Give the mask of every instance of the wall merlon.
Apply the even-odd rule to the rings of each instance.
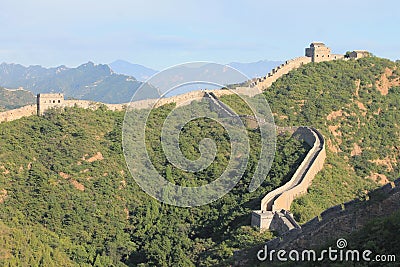
[[[396,185],[392,182],[391,182],[373,191],[368,194],[371,200],[372,199],[379,198],[383,195],[385,195],[392,191],[392,190],[395,186]]]
[[[328,220],[337,217],[339,213],[340,213],[344,210],[341,204],[334,206],[326,210],[320,214],[322,220]]]
[[[286,249],[284,250],[296,249],[300,251],[304,249],[310,249],[316,246],[320,246],[333,239],[338,238],[343,238],[343,234],[348,234],[355,230],[361,229],[367,223],[372,219],[379,217],[386,216],[400,209],[400,187],[395,184],[399,184],[399,178],[391,184],[385,185],[385,189],[379,188],[371,192],[378,192],[381,197],[380,201],[363,201],[356,199],[330,208],[321,213],[321,215],[316,217],[302,225],[300,229],[293,229],[284,234],[279,237],[267,242],[268,249]]]
[[[315,217],[309,221],[304,224],[303,224],[301,228],[303,229],[312,228],[316,226],[320,221],[318,216]]]
[[[362,202],[362,201],[358,199],[356,199],[343,203],[344,209],[344,210],[348,210],[356,206],[361,204]]]

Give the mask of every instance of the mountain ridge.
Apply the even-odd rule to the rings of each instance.
[[[26,67],[22,65],[13,63],[9,64],[5,63],[0,64],[0,86],[11,88],[17,88],[21,87],[35,94],[42,93],[60,92],[71,98],[95,101],[109,103],[124,103],[129,102],[133,94],[139,87],[141,83],[131,76],[123,75],[114,73],[108,65],[104,64],[95,64],[89,61],[75,68],[69,68],[63,65],[52,68],[46,68],[36,65]],[[142,96],[142,99],[158,97],[158,91],[152,90]]]

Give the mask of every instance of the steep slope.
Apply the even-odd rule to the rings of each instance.
[[[66,256],[77,264],[96,264],[101,266],[146,264],[152,266],[177,265],[214,266],[233,255],[233,251],[263,243],[274,236],[269,232],[261,233],[249,227],[251,210],[259,208],[260,198],[286,181],[303,157],[306,150],[302,144],[285,136],[278,137],[277,154],[273,167],[263,186],[249,194],[247,189],[259,150],[258,130],[249,130],[252,152],[246,174],[235,189],[218,201],[206,206],[188,209],[161,204],[144,194],[128,174],[121,153],[120,139],[123,114],[102,110],[92,111],[73,108],[61,114],[54,111],[43,117],[30,117],[0,125],[1,144],[0,149],[0,217],[5,225],[0,225],[2,231],[20,233],[28,226],[36,243],[45,242],[40,248],[41,255],[58,253],[61,259]],[[326,62],[306,65],[280,78],[265,94],[272,108],[277,124],[281,126],[313,126],[322,132],[327,142],[327,158],[324,168],[315,178],[308,194],[295,201],[291,208],[298,220],[303,223],[318,215],[325,209],[357,197],[361,197],[387,179],[392,181],[399,176],[399,116],[400,86],[399,65],[384,59],[368,58],[359,60]],[[226,135],[222,128],[207,121],[192,121],[182,133],[182,149],[189,158],[198,158],[198,142],[205,137],[216,137],[221,148],[218,152],[217,160],[210,169],[195,176],[180,171],[168,164],[160,149],[159,135],[163,120],[172,107],[164,106],[154,111],[149,122],[149,154],[158,170],[173,182],[190,186],[210,181],[223,170],[229,148]],[[8,244],[1,259],[5,262],[25,262],[23,251],[29,252],[30,240],[8,234],[2,243]],[[223,101],[238,110],[242,108],[233,97],[227,96]],[[28,258],[29,266],[49,259]],[[49,240],[44,237],[47,230],[55,235]],[[368,239],[369,235],[364,235],[362,240]]]
[[[288,179],[303,158],[307,147],[289,136],[279,136],[277,142],[278,151],[271,175],[267,178],[263,187],[252,193],[246,191],[256,164],[259,151],[257,131],[249,130],[251,150],[249,165],[245,175],[236,187],[221,199],[205,206],[190,208],[180,208],[157,202],[143,192],[129,174],[122,154],[121,139],[121,124],[125,113],[106,111],[103,107],[95,111],[70,108],[65,111],[49,111],[45,117],[33,116],[0,124],[0,242],[0,265],[47,266],[66,264],[73,266],[136,266],[140,264],[147,266],[212,266],[232,255],[233,250],[272,238],[272,234],[268,232],[262,234],[248,226],[250,222],[249,213],[259,204],[259,197]],[[155,110],[148,122],[149,154],[155,167],[171,181],[189,186],[215,179],[223,170],[229,159],[229,137],[219,124],[205,120],[192,121],[183,131],[181,143],[183,152],[189,159],[198,157],[198,143],[204,138],[215,139],[218,149],[216,161],[205,170],[196,174],[184,172],[167,163],[165,157],[160,150],[160,132],[163,120],[171,109],[170,105]]]
[[[371,186],[375,187],[399,176],[400,167],[399,162],[400,117],[398,109],[400,102],[400,77],[399,64],[383,59],[373,57],[357,60],[324,62],[316,64],[309,64],[291,72],[277,81],[265,93],[275,115],[276,123],[280,125],[310,125],[320,130],[326,139],[327,147],[327,159],[324,170],[316,177],[307,195],[297,200],[292,207],[295,215],[301,222],[305,222],[329,207],[362,195]]]
[[[106,65],[95,65],[92,61],[75,68],[69,68],[62,66],[47,69],[40,66],[32,66],[26,67],[16,64],[8,64],[4,63],[0,65],[0,85],[9,88],[17,88],[21,87],[34,93],[62,92],[68,97],[110,103],[124,103],[129,102],[135,91],[142,84],[134,78],[130,76],[116,74]],[[141,98],[151,98],[158,97],[158,90],[153,90]]]
[[[244,266],[282,266],[282,263],[275,256],[273,261],[268,258],[262,261],[257,258],[257,252],[267,246],[269,251],[283,250],[287,252],[294,250],[299,252],[312,250],[316,251],[317,258],[321,256],[321,251],[330,248],[337,249],[337,240],[343,240],[347,243],[342,248],[346,250],[356,250],[360,252],[359,260],[349,258],[343,262],[338,259],[333,263],[325,254],[324,261],[312,262],[307,262],[287,260],[287,266],[397,266],[400,257],[399,242],[399,232],[400,200],[400,178],[393,182],[370,192],[367,199],[350,201],[330,208],[317,217],[303,225],[300,229],[295,229],[280,237],[258,246],[238,252],[234,257],[225,263],[225,265]],[[370,250],[372,262],[368,262],[361,258],[361,253],[366,250]],[[374,262],[376,259],[385,259],[380,263]],[[375,258],[376,255],[383,255],[385,258]]]
[[[322,132],[327,142],[327,159],[323,169],[315,178],[307,194],[295,200],[290,208],[296,219],[304,224],[304,230],[283,235],[283,243],[292,249],[319,244],[330,238],[347,237],[353,242],[352,248],[374,248],[374,251],[384,254],[398,254],[393,245],[399,243],[399,236],[387,233],[395,228],[393,220],[398,217],[398,207],[399,187],[395,188],[392,196],[386,199],[373,191],[373,201],[358,205],[359,202],[369,198],[367,194],[377,187],[394,180],[400,176],[399,156],[400,126],[398,122],[400,118],[398,109],[400,102],[400,79],[399,62],[394,63],[388,60],[373,57],[358,60],[338,61],[308,64],[281,77],[264,93],[270,104],[277,124],[284,126],[307,125],[313,126]],[[250,249],[237,252],[232,261],[225,262],[222,266],[232,264],[239,266],[269,266],[270,263],[261,263],[255,256],[261,245]],[[376,234],[367,231],[375,226],[386,237],[390,236],[390,240],[385,240],[381,237],[376,239]],[[391,186],[387,184],[384,190],[390,190]],[[355,202],[344,203],[355,198]],[[251,257],[255,261],[248,261]],[[359,230],[352,234],[355,229]]]

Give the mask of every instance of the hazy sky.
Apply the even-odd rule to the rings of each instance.
[[[117,59],[121,59],[159,69],[183,62],[194,61],[208,61],[227,63],[232,61],[249,62],[265,59],[274,60],[284,60],[304,54],[304,49],[312,41],[322,41],[329,45],[335,53],[343,53],[348,50],[365,49],[379,56],[394,59],[400,59],[400,0],[314,1],[287,1],[283,0],[265,1],[223,1],[213,0],[191,1],[169,0],[161,1],[111,0],[106,1],[96,0],[1,0],[0,5],[0,62],[19,63],[26,65],[39,64],[46,66],[56,66],[60,65],[75,66],[88,61],[99,63],[109,63]]]

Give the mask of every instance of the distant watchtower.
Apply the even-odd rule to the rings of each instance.
[[[54,107],[62,107],[64,104],[64,95],[60,93],[55,93],[53,94],[38,94],[37,97],[37,115],[42,116],[46,110],[47,110]]]
[[[321,42],[315,42],[311,43],[309,48],[306,48],[305,52],[305,56],[310,57],[312,58],[312,62],[318,62],[332,60],[331,55],[331,49]]]

